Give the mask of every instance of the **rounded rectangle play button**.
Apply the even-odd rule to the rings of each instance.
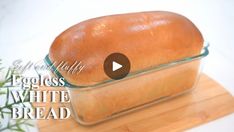
[[[104,70],[107,76],[111,78],[116,80],[121,79],[128,75],[128,74],[130,70],[130,62],[128,58],[123,54],[119,53],[113,53],[111,54],[105,59],[104,64]]]

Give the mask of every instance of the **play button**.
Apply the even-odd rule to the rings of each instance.
[[[112,71],[115,71],[121,68],[122,66],[123,65],[119,64],[114,61],[112,63]]]
[[[105,59],[104,64],[104,70],[107,76],[113,79],[118,80],[116,79],[121,79],[128,75],[128,74],[130,70],[130,62],[128,58],[124,55],[120,53],[113,53],[111,54]]]

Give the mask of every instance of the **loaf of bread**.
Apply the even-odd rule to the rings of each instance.
[[[105,73],[103,67],[105,58],[112,53],[118,52],[127,56],[131,64],[131,68],[130,72],[136,72],[162,64],[171,62],[200,54],[203,44],[203,38],[200,32],[192,22],[183,16],[174,13],[161,11],[154,11],[152,12],[147,12],[124,14],[107,16],[96,18],[81,22],[71,27],[59,35],[54,41],[50,49],[49,57],[52,62],[58,62],[65,61],[71,64],[77,61],[81,61],[85,67],[79,74],[69,74],[65,71],[59,71],[66,80],[72,84],[82,86],[97,84],[109,79]],[[199,61],[195,61],[189,63],[141,76],[103,87],[84,90],[75,89],[71,91],[73,110],[79,118],[86,122],[95,122],[111,116],[122,111],[154,101],[160,98],[175,95],[191,88],[195,82],[199,65]]]
[[[108,79],[108,76],[104,73],[103,65],[105,58],[112,53],[117,52],[121,53],[127,56],[131,63],[131,72],[137,71],[161,64],[171,62],[179,59],[196,55],[200,53],[202,47],[203,41],[202,35],[192,22],[180,15],[168,12],[145,12],[141,13],[137,13],[100,17],[85,21],[73,26],[65,31],[55,39],[50,49],[49,56],[52,61],[66,61],[71,64],[78,60],[82,62],[86,67],[78,74],[69,74],[65,71],[60,71],[63,76],[71,83],[77,85],[89,85],[98,83]]]
[[[199,60],[192,62],[161,70],[159,71],[153,72],[129,79],[121,81],[116,83],[87,90],[75,90],[71,89],[70,94],[71,92],[73,110],[78,118],[76,118],[80,123],[87,124],[92,124],[112,117],[136,108],[140,106],[144,107],[145,104],[149,104],[155,102],[159,101],[157,100],[169,98],[188,91],[192,89],[195,83],[197,76],[197,72],[199,68]]]

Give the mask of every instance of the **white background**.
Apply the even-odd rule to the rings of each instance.
[[[210,42],[210,54],[207,59],[205,67],[203,71],[225,87],[229,91],[234,95],[234,47],[234,1],[230,0],[167,0],[120,0],[116,1],[106,0],[82,0],[75,0],[71,1],[67,0],[40,0],[36,1],[30,0],[0,0],[0,58],[4,60],[3,62],[10,65],[14,59],[22,59],[26,62],[27,60],[36,61],[40,60],[45,57],[52,42],[56,36],[67,28],[85,19],[111,14],[133,12],[157,10],[163,10],[176,12],[185,16],[195,23],[202,33],[205,39]],[[233,114],[201,126],[192,129],[189,131],[217,131],[234,132],[234,114]]]

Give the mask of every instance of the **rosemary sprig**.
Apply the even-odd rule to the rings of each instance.
[[[32,125],[28,120],[21,119],[17,119],[13,124],[10,122],[8,122],[7,126],[4,128],[0,129],[0,131],[9,130],[17,131],[21,132],[25,132],[24,128],[23,127],[23,126],[27,126],[34,127],[33,123]]]
[[[23,97],[24,96],[28,97],[24,100],[24,102],[19,101],[10,103],[9,101],[10,99],[10,87],[6,85],[11,82],[11,76],[14,75],[19,75],[15,69],[8,68],[7,72],[4,78],[4,80],[0,81],[0,96],[4,96],[6,97],[5,100],[6,100],[4,106],[0,106],[0,120],[2,117],[3,119],[5,115],[11,115],[11,111],[14,106],[25,106],[25,103],[29,103],[29,97],[27,96],[29,92],[32,89],[24,89],[23,93]],[[34,125],[30,123],[30,120],[20,119],[12,120],[14,119],[9,119],[6,127],[0,128],[0,130],[1,132],[6,130],[15,131],[23,132],[27,130],[24,130],[24,126],[27,127],[33,127]],[[1,60],[0,58],[0,71],[1,71],[5,68],[1,67]],[[33,107],[31,103],[30,103],[32,107]]]

